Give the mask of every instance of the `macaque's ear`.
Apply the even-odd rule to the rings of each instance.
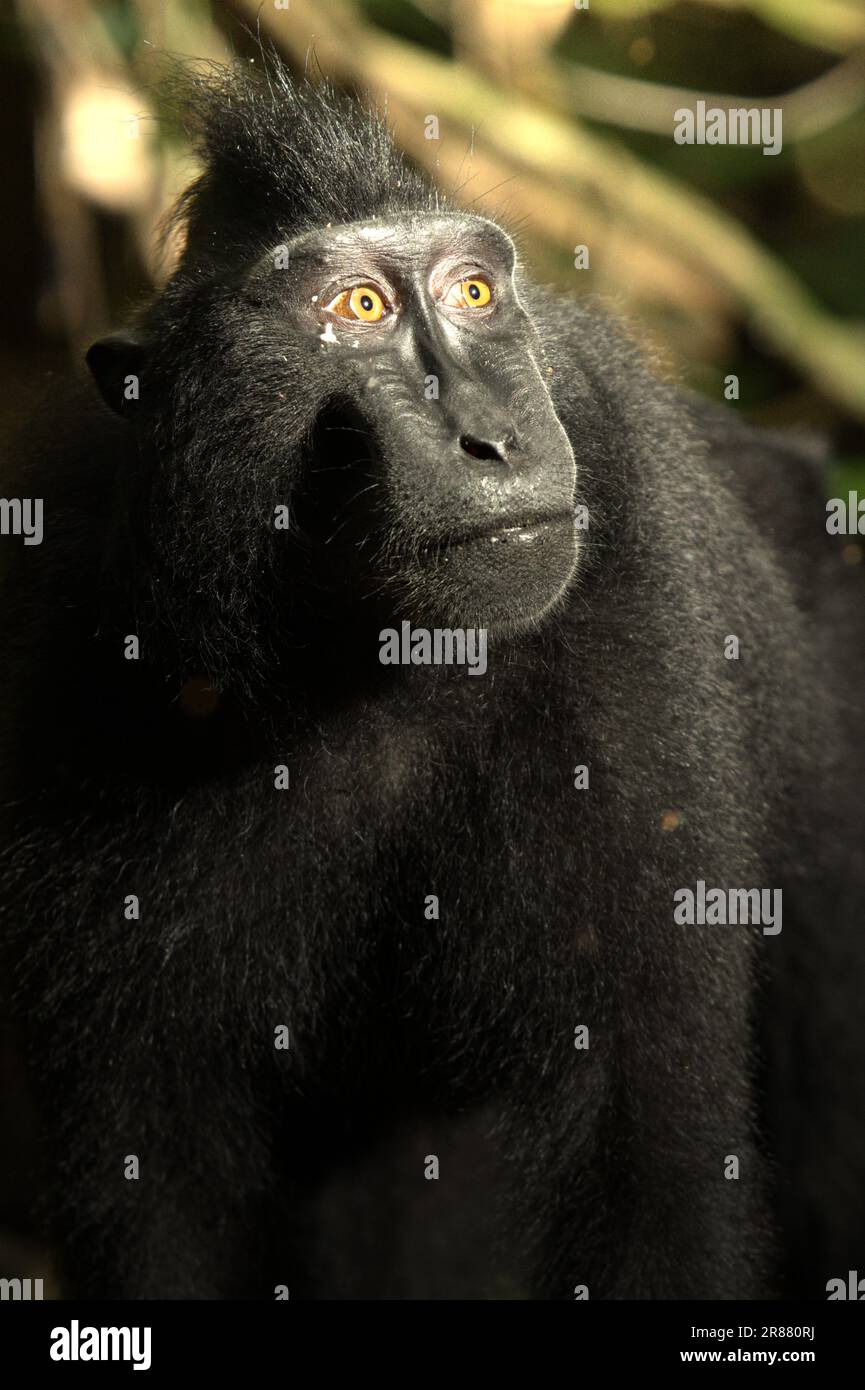
[[[138,406],[141,387],[140,373],[144,358],[144,348],[138,340],[123,334],[114,334],[98,340],[87,350],[86,361],[104,401],[114,411],[124,417],[132,415]]]

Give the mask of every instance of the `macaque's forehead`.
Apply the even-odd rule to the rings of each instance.
[[[301,234],[288,243],[289,254],[304,258],[324,254],[329,257],[367,252],[383,259],[391,258],[396,261],[425,261],[445,252],[468,258],[479,257],[511,268],[516,255],[510,238],[501,228],[481,217],[468,214],[439,214],[422,213],[390,217],[385,214],[354,222],[329,225]]]

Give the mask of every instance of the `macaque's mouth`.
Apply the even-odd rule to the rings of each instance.
[[[552,532],[563,532],[566,528],[575,529],[575,518],[572,510],[531,516],[518,522],[492,522],[488,524],[446,539],[441,548],[451,548],[475,543],[500,544],[530,544],[542,540]]]

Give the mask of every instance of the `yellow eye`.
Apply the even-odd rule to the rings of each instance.
[[[489,304],[492,296],[490,285],[482,278],[472,278],[455,282],[449,289],[444,301],[448,306],[463,309],[482,308]]]
[[[383,319],[387,311],[383,298],[378,291],[371,286],[362,285],[341,292],[326,308],[344,319],[356,319],[361,321],[375,323]]]

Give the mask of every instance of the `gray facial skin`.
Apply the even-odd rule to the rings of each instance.
[[[364,437],[364,459],[387,523],[387,539],[376,557],[417,618],[514,630],[534,621],[560,597],[576,568],[577,548],[573,509],[576,472],[573,450],[555,411],[545,382],[541,342],[514,288],[514,244],[496,225],[476,217],[421,215],[393,222],[356,223],[308,233],[288,243],[284,253],[268,255],[252,271],[245,286],[258,315],[279,314],[286,332],[309,350],[309,370],[334,374],[349,433]],[[350,301],[352,289],[371,290],[355,308],[373,307],[374,322],[355,317]]]

